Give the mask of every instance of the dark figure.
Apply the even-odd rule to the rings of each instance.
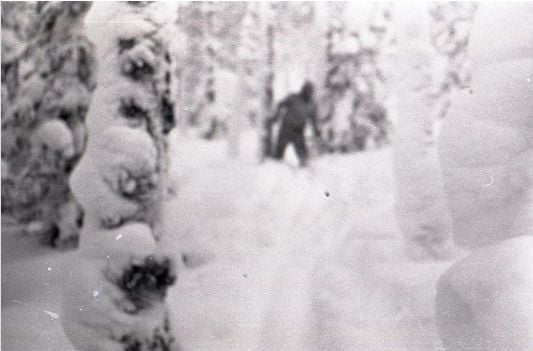
[[[282,159],[286,148],[289,143],[293,143],[302,167],[306,165],[308,156],[308,152],[305,140],[304,133],[307,120],[310,120],[315,136],[320,138],[320,133],[317,123],[317,109],[313,97],[314,88],[311,82],[306,82],[298,94],[292,94],[279,103],[276,113],[272,122],[282,117],[276,148],[273,156],[277,159]]]

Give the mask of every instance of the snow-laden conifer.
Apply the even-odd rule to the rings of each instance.
[[[163,234],[160,215],[162,203],[168,195],[167,168],[167,137],[174,125],[173,104],[170,96],[172,59],[165,24],[169,22],[163,15],[161,3],[127,2],[96,3],[87,19],[90,38],[95,44],[98,62],[96,90],[87,117],[88,141],[86,151],[70,180],[75,196],[86,212],[78,250],[65,263],[66,275],[63,287],[63,325],[68,337],[78,350],[176,350],[177,346],[170,327],[170,317],[165,304],[166,290],[176,279],[172,260],[163,253],[158,244]]]
[[[49,3],[2,4],[2,26],[4,31],[2,37],[2,191],[2,213],[35,230],[42,240],[53,245],[63,245],[76,242],[82,217],[81,210],[74,200],[68,185],[68,177],[84,150],[86,141],[85,116],[94,86],[93,73],[94,60],[92,46],[85,36],[82,20],[91,4],[85,2],[47,2]]]

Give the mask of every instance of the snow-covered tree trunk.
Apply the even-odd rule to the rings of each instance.
[[[425,2],[410,5],[404,4],[396,7],[393,17],[397,27],[397,41],[396,54],[389,58],[394,64],[389,74],[392,86],[392,92],[395,96],[396,105],[393,109],[397,114],[396,128],[393,142],[394,152],[394,168],[397,197],[397,216],[400,227],[405,236],[407,253],[414,258],[419,259],[444,257],[449,254],[451,234],[451,224],[441,180],[433,130],[434,121],[432,112],[433,104],[429,94],[431,89],[433,69],[432,64],[434,54],[431,50],[429,31],[429,14]]]
[[[229,157],[234,158],[239,156],[240,146],[240,137],[245,124],[247,120],[246,99],[245,94],[247,93],[244,80],[244,72],[242,68],[237,68],[237,76],[233,78],[234,84],[225,86],[225,88],[232,92],[232,95],[222,101],[225,105],[226,109],[225,109],[228,131],[228,137],[227,144]],[[228,94],[226,91],[226,97]]]
[[[202,9],[205,15],[204,31],[206,36],[204,52],[206,57],[206,78],[204,90],[204,94],[202,97],[204,107],[200,117],[200,128],[202,132],[202,136],[208,139],[213,138],[220,128],[218,124],[216,106],[217,97],[216,94],[216,89],[217,51],[219,44],[214,34],[215,28],[215,8],[216,4],[213,2],[202,2]]]
[[[306,80],[312,81],[316,87],[323,79],[326,56],[325,50],[326,46],[326,41],[323,35],[325,31],[324,24],[317,21],[317,5],[313,2],[276,2],[274,23],[277,34],[274,43],[274,47],[276,54],[274,58],[274,69],[276,74],[274,84],[274,101],[279,102],[289,94],[299,92]]]
[[[328,8],[328,27],[327,65],[328,71],[324,81],[325,92],[323,103],[326,107],[324,150],[345,152],[362,150],[371,147],[381,147],[389,142],[390,123],[385,106],[386,97],[380,57],[381,57],[385,46],[389,44],[389,5],[373,3],[359,4],[351,4],[344,2],[330,2]]]
[[[256,124],[258,115],[263,113],[262,105],[264,77],[264,73],[267,69],[268,48],[265,48],[267,42],[261,21],[260,12],[262,4],[256,3],[247,3],[245,7],[238,9],[241,14],[238,37],[238,46],[236,53],[234,78],[226,83],[219,84],[221,101],[224,105],[228,123],[228,152],[230,157],[236,157],[239,153],[240,135],[247,126]]]
[[[262,7],[266,4],[256,3],[247,3],[246,12],[242,24],[239,59],[240,60],[239,67],[242,71],[244,81],[245,97],[245,115],[249,118],[252,125],[256,125],[259,117],[263,111],[264,86],[265,74],[268,68],[267,60],[268,52],[268,47],[264,20],[261,16]]]
[[[25,20],[13,13],[14,18],[6,19],[7,24],[15,20],[19,27],[25,28],[26,37],[19,37],[19,42],[6,52],[2,51],[2,66],[6,81],[2,94],[2,212],[16,218],[19,223],[32,224],[28,228],[36,231],[43,241],[55,245],[73,244],[77,241],[80,222],[82,218],[81,210],[72,197],[68,184],[68,177],[84,150],[86,136],[84,120],[94,85],[92,74],[93,67],[92,46],[83,33],[83,18],[91,4],[87,2],[48,2],[26,7],[21,13]],[[13,31],[6,31],[7,39],[12,38]],[[3,33],[2,44],[5,42]]]
[[[261,21],[261,26],[263,34],[264,50],[264,59],[260,62],[265,65],[261,70],[260,78],[261,96],[261,102],[259,112],[259,136],[261,148],[259,156],[261,160],[272,156],[273,152],[272,137],[272,127],[269,121],[273,113],[275,71],[274,73],[275,51],[275,29],[274,20],[276,9],[276,3],[272,2],[265,2],[260,3],[259,14]]]
[[[166,289],[176,280],[173,259],[163,254],[158,242],[164,233],[161,224],[160,211],[167,194],[167,152],[166,137],[174,126],[173,105],[170,96],[172,58],[168,51],[167,39],[171,38],[164,30],[165,21],[160,3],[132,2],[102,2],[94,5],[87,19],[88,32],[96,48],[98,64],[96,90],[87,116],[88,139],[87,150],[69,180],[75,196],[85,211],[85,219],[81,234],[79,249],[65,262],[66,276],[63,283],[63,327],[72,344],[80,351],[111,350],[174,350],[179,349],[171,332],[169,312],[165,304]]]
[[[203,10],[204,6],[204,2],[193,2],[187,3],[183,2],[179,4],[178,15],[178,28],[184,39],[184,45],[186,49],[182,52],[183,58],[180,67],[182,80],[180,84],[182,88],[182,100],[179,105],[184,116],[183,127],[197,126],[200,122],[200,115],[205,103],[205,88],[207,77],[207,59],[205,49],[206,34],[205,27],[205,14]]]

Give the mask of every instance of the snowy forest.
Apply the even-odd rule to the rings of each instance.
[[[2,300],[1,347],[7,351],[187,351],[192,350],[533,351],[533,2],[262,2],[184,1],[175,2],[1,1],[1,226]]]

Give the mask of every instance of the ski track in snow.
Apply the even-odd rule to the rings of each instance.
[[[256,162],[254,136],[250,133],[240,142],[248,151],[238,159],[227,159],[224,142],[193,141],[173,133],[171,174],[177,186],[177,197],[165,207],[165,226],[168,232],[161,249],[181,260],[181,254],[187,255],[188,268],[180,264],[177,284],[169,291],[168,299],[173,315],[177,338],[184,350],[391,350],[440,350],[432,321],[434,284],[439,275],[450,263],[413,263],[403,257],[400,238],[393,214],[392,164],[390,150],[374,151],[361,154],[327,156],[311,160],[311,169],[298,169],[274,161]],[[57,297],[58,275],[47,281],[48,287],[28,290],[44,274],[53,275],[63,255],[56,253],[33,255],[22,254],[22,241],[17,238],[18,251],[5,249],[14,239],[3,243],[4,271],[3,278],[3,342],[6,350],[31,351],[35,350],[71,350],[57,320],[52,320],[44,311],[54,311],[61,318]],[[41,329],[40,338],[20,338],[26,325]],[[21,303],[9,303],[11,297]]]

